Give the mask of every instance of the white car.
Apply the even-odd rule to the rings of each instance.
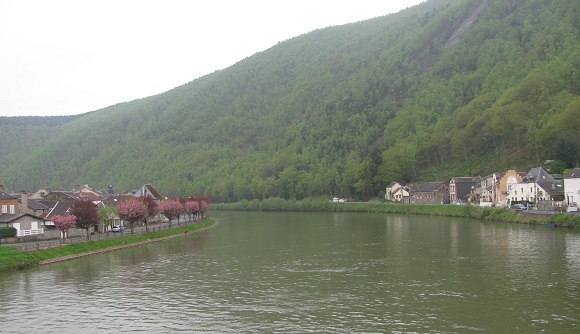
[[[122,232],[124,230],[124,226],[116,225],[115,224],[112,228],[112,232]]]

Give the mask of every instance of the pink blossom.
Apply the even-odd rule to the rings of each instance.
[[[75,225],[76,221],[76,217],[73,215],[67,215],[63,216],[59,215],[54,215],[51,219],[54,224],[56,228],[64,232],[71,228]]]
[[[120,218],[132,224],[140,220],[147,218],[148,214],[148,210],[146,205],[139,200],[135,199],[136,200],[129,200],[122,203],[117,206],[117,208]]]

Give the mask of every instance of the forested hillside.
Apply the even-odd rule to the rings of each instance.
[[[402,12],[347,25],[324,28],[282,42],[233,65],[159,95],[124,103],[75,117],[38,123],[38,119],[0,118],[0,184],[13,184],[18,189],[34,190],[40,186],[66,188],[85,183],[104,189],[111,182],[118,192],[151,183],[166,195],[204,195],[217,202],[269,197],[301,198],[320,195],[351,197],[375,196],[391,181],[447,180],[454,176],[481,175],[510,168],[526,171],[547,159],[561,160],[569,167],[577,163],[580,152],[580,2],[576,0],[430,0]]]

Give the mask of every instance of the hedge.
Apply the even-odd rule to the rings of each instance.
[[[17,231],[15,228],[11,227],[0,227],[0,237],[4,238],[7,237],[15,237],[17,232]]]

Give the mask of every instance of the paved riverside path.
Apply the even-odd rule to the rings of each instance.
[[[59,239],[41,240],[28,242],[12,243],[5,243],[3,242],[1,246],[14,247],[19,251],[32,251],[51,248],[64,246],[65,245],[112,238],[131,235],[130,228],[126,226],[124,232],[112,232],[98,233],[91,235],[91,239],[87,240],[86,236],[70,238],[65,239],[64,243]],[[157,223],[149,224],[147,233],[161,230],[169,229],[169,222],[163,222],[161,223]],[[134,227],[134,234],[139,234],[146,233],[145,226],[140,227]],[[200,220],[195,220],[190,222],[186,220],[180,220],[179,226],[195,223]],[[178,227],[176,219],[172,221],[171,227]]]

